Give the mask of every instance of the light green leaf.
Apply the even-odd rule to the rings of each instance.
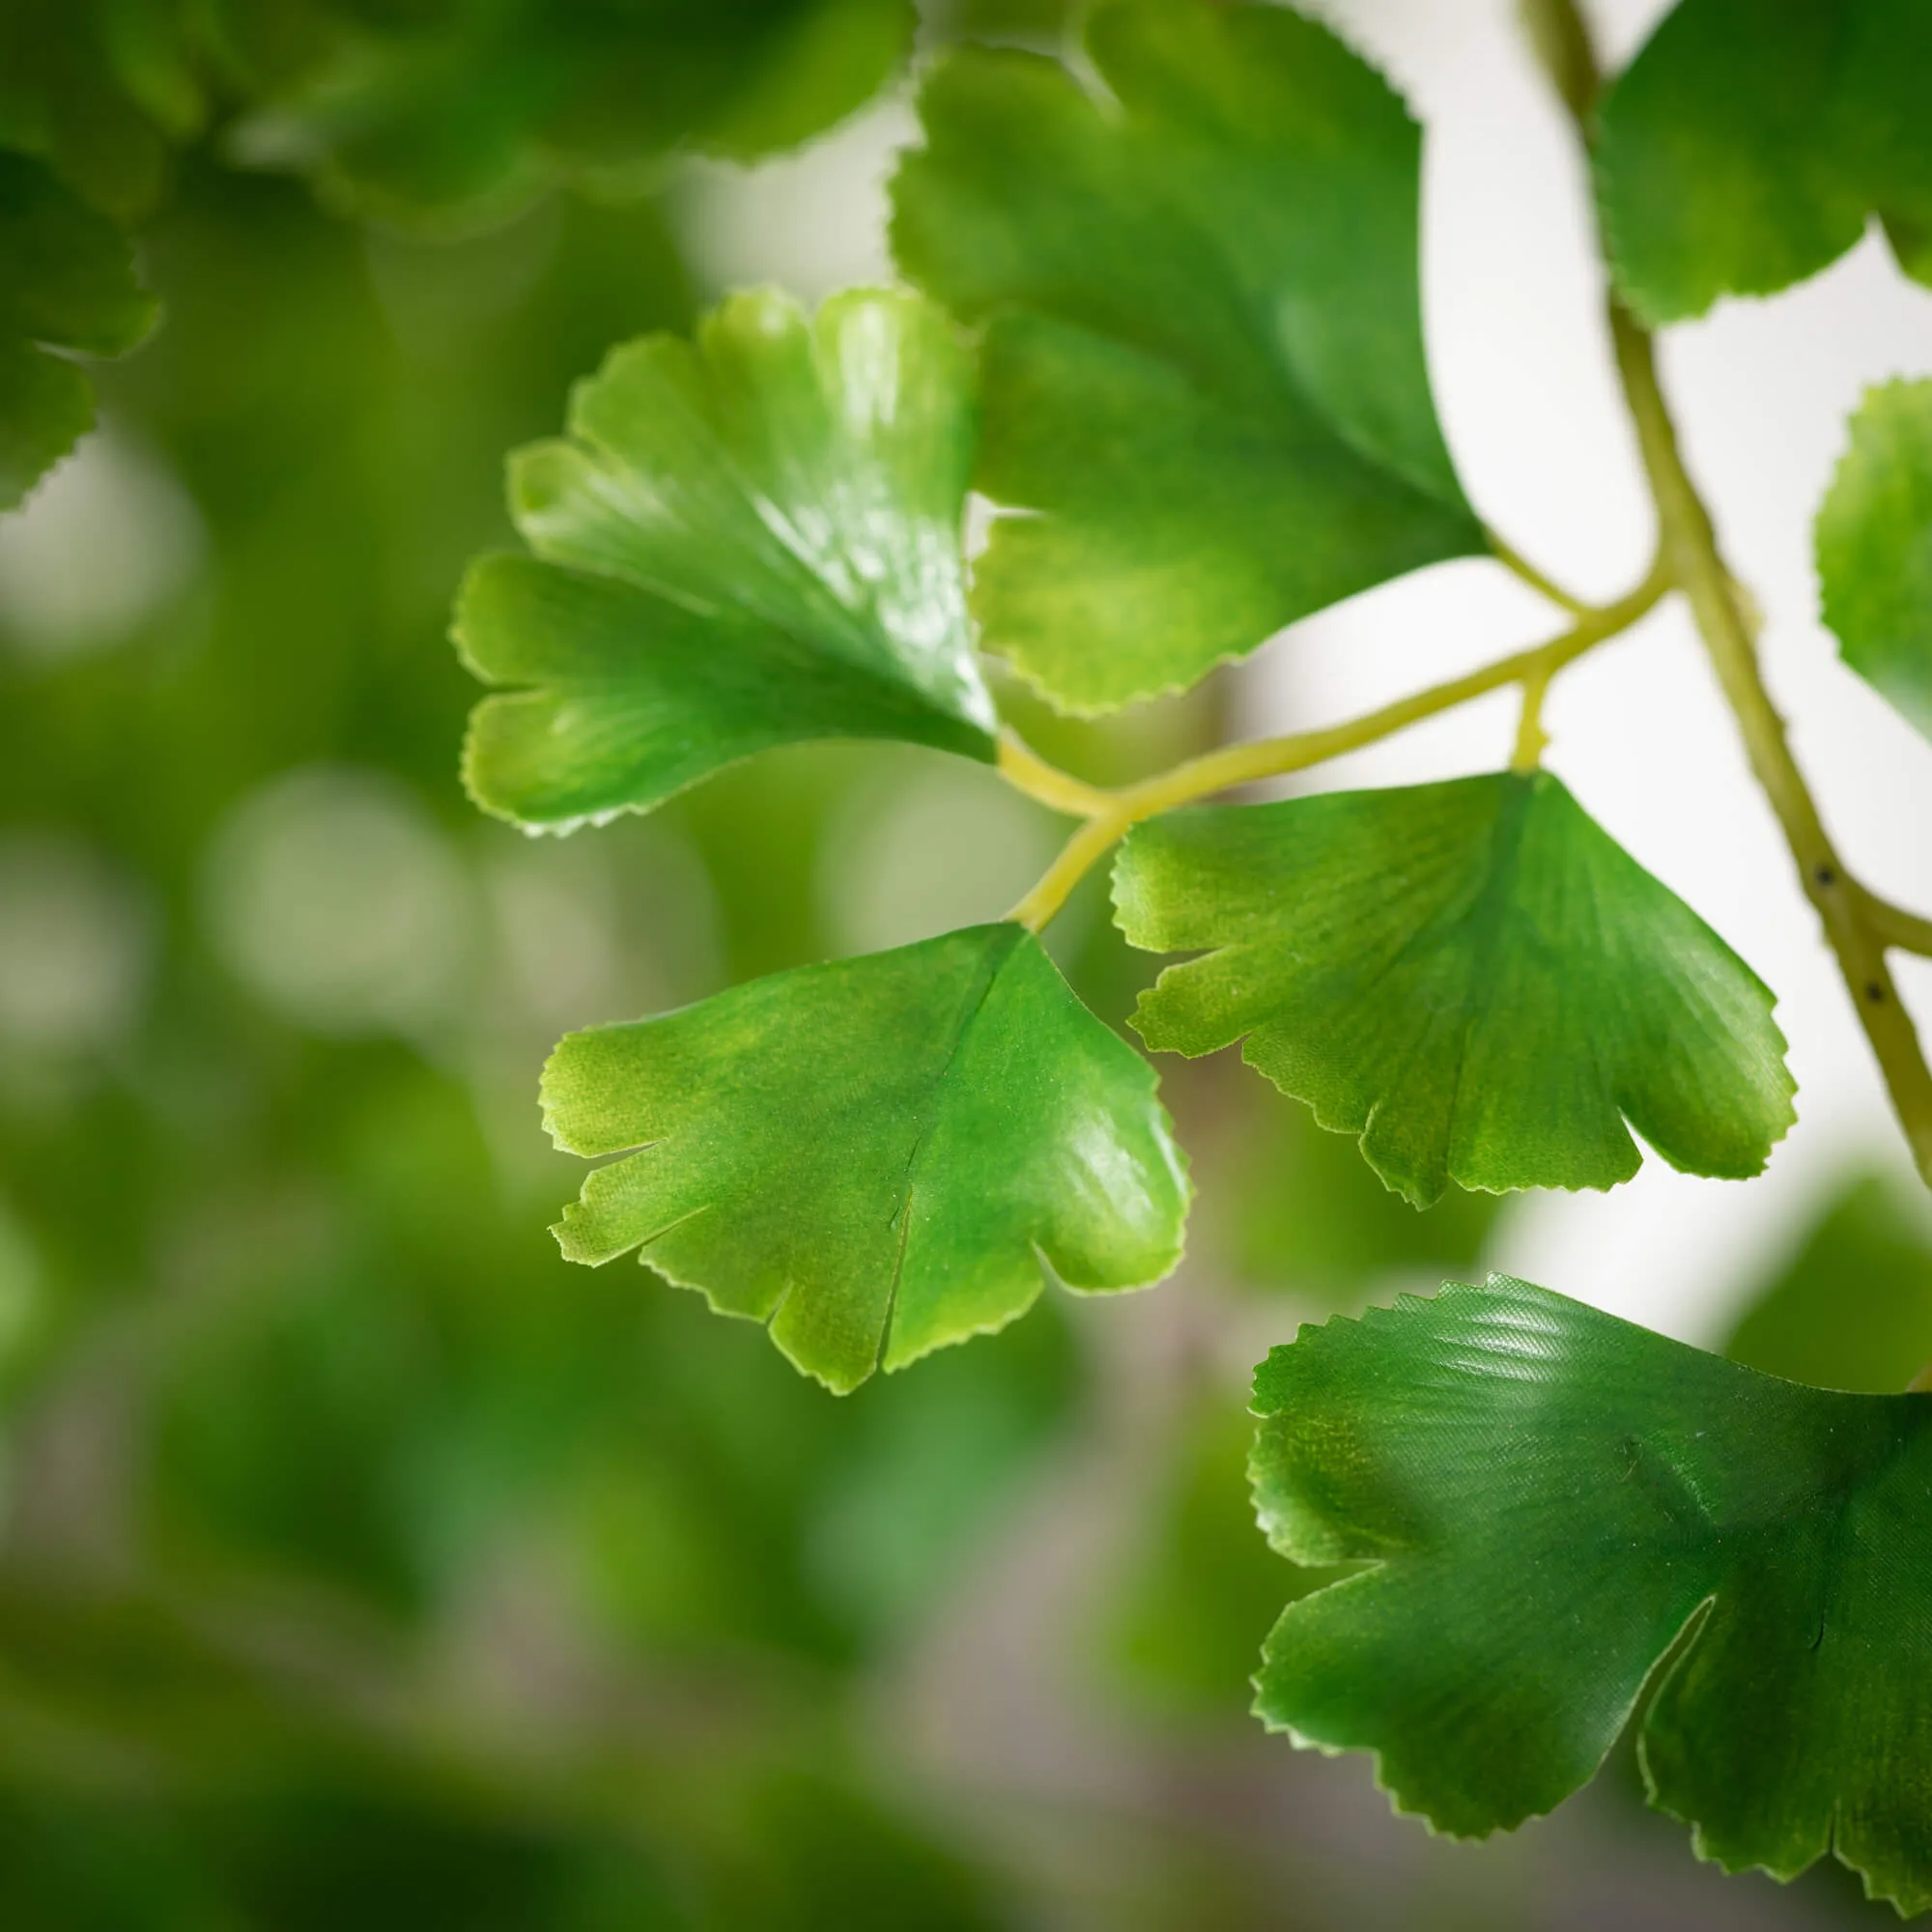
[[[1839,639],[1843,658],[1926,736],[1932,736],[1932,380],[1897,381],[1871,388],[1851,423],[1851,441],[1818,515],[1815,538],[1825,621]]]
[[[16,504],[41,474],[68,451],[93,422],[92,389],[81,370],[56,351],[113,356],[134,347],[154,325],[157,306],[135,280],[129,244],[113,224],[85,206],[35,159],[0,151],[0,510]]]
[[[547,1123],[560,1148],[591,1157],[637,1151],[594,1173],[555,1232],[569,1258],[596,1264],[631,1251],[675,1283],[700,1289],[716,1311],[760,1320],[794,1364],[840,1393],[934,1349],[1001,1327],[1033,1304],[1046,1270],[1075,1290],[1113,1290],[1150,1283],[1178,1262],[1187,1188],[1151,1068],[1079,1003],[1034,939],[1017,925],[999,923],[867,957],[781,972],[656,1019],[567,1036],[543,1076]]]
[[[1170,968],[1142,999],[1133,1023],[1152,1048],[1201,1055],[1245,1037],[1244,1058],[1333,1129],[1359,1136],[1364,1156],[1389,1185],[1425,1208],[1452,1181],[1470,1189],[1608,1187],[1634,1175],[1640,1161],[1625,1121],[1674,1167],[1736,1178],[1755,1174],[1795,1116],[1771,993],[1700,919],[1608,838],[1552,775],[1504,773],[1427,785],[1177,813],[1137,828],[1122,850],[1114,875],[1119,923],[1134,946],[1163,952],[1213,949],[1207,957]]]
[[[1012,50],[959,49],[934,71],[920,103],[928,145],[906,157],[895,184],[894,244],[902,270],[968,320],[988,324],[978,485],[1002,505],[1033,514],[997,520],[974,592],[986,641],[1069,708],[1095,711],[1189,684],[1298,617],[1395,575],[1486,548],[1452,469],[1430,397],[1420,322],[1416,230],[1420,133],[1385,82],[1322,27],[1282,8],[1188,0],[1113,0],[1093,12],[1086,43],[1105,99],[1053,61]]]
[[[1932,124],[1924,105],[1932,91],[1932,11],[1919,0],[1680,0],[1607,96],[1596,151],[1599,192],[1612,262],[1624,297],[1643,319],[1657,325],[1703,313],[1719,296],[1770,294],[1818,271],[1857,242],[1873,213],[1882,218],[1904,270],[1932,284]]]
[[[464,771],[473,797],[487,810],[530,827],[561,831],[627,810],[645,810],[722,766],[772,746],[824,737],[892,737],[991,760],[995,712],[974,661],[964,600],[960,528],[973,432],[970,369],[949,321],[915,296],[859,292],[830,299],[810,322],[788,297],[765,291],[735,296],[703,322],[696,348],[663,335],[622,347],[572,396],[571,440],[536,445],[512,459],[512,507],[536,557],[486,557],[469,576],[457,610],[456,638],[471,668],[486,681],[531,688],[483,701],[474,714]]]
[[[1367,1558],[1375,1567],[1291,1605],[1266,1643],[1256,1709],[1269,1725],[1322,1750],[1371,1749],[1395,1804],[1458,1836],[1481,1836],[1550,1809],[1592,1776],[1661,1669],[1638,1737],[1651,1802],[1692,1827],[1701,1857],[1790,1880],[1829,1850],[1907,1913],[1932,1905],[1932,1594],[1921,1551],[1932,1494],[1932,1398],[1832,1393],[1761,1376],[1514,1279],[1494,1278],[1302,1332],[1258,1371],[1254,1407],[1262,1419],[1251,1466],[1259,1517],[1274,1548],[1299,1565]]]

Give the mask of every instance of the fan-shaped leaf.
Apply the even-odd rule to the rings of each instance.
[[[484,808],[530,826],[559,831],[625,810],[646,810],[723,765],[771,746],[819,737],[895,737],[990,760],[994,713],[973,658],[964,604],[960,530],[973,424],[968,364],[947,319],[915,297],[856,292],[828,301],[811,324],[789,298],[768,292],[735,296],[705,321],[696,348],[661,336],[621,347],[572,397],[572,440],[526,448],[512,461],[513,508],[536,557],[486,557],[469,576],[455,630],[470,668],[489,682],[533,687],[478,706],[465,761],[470,791]]]
[[[1826,623],[1838,635],[1843,658],[1923,733],[1932,737],[1932,381],[1892,382],[1870,390],[1851,423],[1851,441],[1816,520],[1816,550]]]
[[[1256,1376],[1254,1482],[1259,1518],[1280,1553],[1305,1565],[1367,1558],[1375,1567],[1291,1605],[1267,1641],[1256,1711],[1271,1725],[1323,1750],[1372,1749],[1394,1803],[1456,1835],[1479,1836],[1548,1810],[1591,1776],[1667,1657],[1638,1742],[1653,1803],[1692,1826],[1701,1856],[1789,1880],[1829,1849],[1907,1912],[1932,1905],[1932,1593],[1921,1551],[1932,1500],[1932,1397],[1840,1395],[1761,1376],[1516,1280],[1498,1278],[1312,1329],[1272,1352]]]
[[[999,521],[975,582],[986,641],[1073,709],[1103,709],[1189,683],[1300,616],[1390,577],[1486,544],[1462,496],[1433,410],[1423,352],[1417,276],[1418,130],[1385,82],[1323,28],[1282,8],[1188,0],[1112,0],[1093,13],[1087,47],[1110,97],[1095,98],[1056,62],[1010,50],[961,49],[935,70],[920,103],[928,146],[907,157],[895,184],[895,249],[905,271],[969,320],[988,322],[979,485],[1001,504],[1037,513]]]
[[[1625,1120],[1675,1167],[1734,1178],[1756,1173],[1794,1116],[1771,994],[1694,913],[1611,841],[1551,775],[1504,773],[1428,785],[1178,813],[1136,829],[1116,865],[1118,920],[1133,945],[1156,951],[1216,950],[1165,971],[1133,1020],[1151,1046],[1198,1056],[1245,1037],[1244,1057],[1330,1128],[1359,1136],[1364,1156],[1389,1185],[1425,1207],[1452,1180],[1466,1188],[1610,1187],[1640,1164]]]
[[[113,356],[134,347],[152,327],[158,310],[135,279],[129,245],[115,226],[81,203],[39,161],[0,151],[0,510],[11,506],[93,423],[92,388],[81,369],[54,350]]]
[[[594,1173],[556,1232],[567,1256],[595,1264],[633,1250],[675,1283],[699,1288],[716,1310],[762,1321],[791,1361],[840,1392],[939,1347],[999,1328],[1032,1305],[1048,1267],[1070,1288],[1111,1291],[1163,1276],[1179,1259],[1186,1188],[1151,1069],[1078,1002],[1034,939],[1017,925],[1000,923],[870,956],[780,973],[659,1018],[567,1036],[544,1073],[546,1119],[559,1147],[589,1157],[638,1150]]]
[[[1605,102],[1597,154],[1600,194],[1613,264],[1626,299],[1652,324],[1701,314],[1722,294],[1769,294],[1814,273],[1856,243],[1873,213],[1883,220],[1905,271],[1932,283],[1932,126],[1924,107],[1932,89],[1932,12],[1918,0],[1679,0]]]

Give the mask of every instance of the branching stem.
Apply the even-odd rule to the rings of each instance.
[[[1139,783],[1111,791],[1097,791],[1057,771],[1013,738],[1002,743],[1001,769],[1021,788],[1051,806],[1086,819],[1040,880],[1009,916],[1037,933],[1059,912],[1079,881],[1133,825],[1168,810],[1250,782],[1307,769],[1513,683],[1540,691],[1563,667],[1645,616],[1671,585],[1660,560],[1634,591],[1610,605],[1584,612],[1569,630],[1542,644],[1513,654],[1462,677],[1438,684],[1342,724],[1226,747],[1198,756]]]

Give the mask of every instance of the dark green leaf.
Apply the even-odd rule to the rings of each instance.
[[[1325,1750],[1372,1749],[1393,1802],[1454,1835],[1479,1836],[1548,1810],[1592,1776],[1667,1657],[1638,1736],[1652,1802],[1692,1826],[1697,1852],[1726,1866],[1792,1878],[1829,1850],[1908,1913],[1932,1903],[1932,1600],[1920,1552],[1932,1484],[1932,1397],[1841,1395],[1763,1377],[1519,1281],[1495,1278],[1315,1329],[1272,1352],[1256,1377],[1255,1499],[1270,1542],[1297,1564],[1367,1559],[1374,1568],[1292,1605],[1267,1642],[1256,1711],[1272,1726]]]
[[[1932,1361],[1932,1246],[1918,1201],[1909,1205],[1879,1176],[1864,1176],[1838,1194],[1787,1264],[1753,1297],[1723,1349],[1729,1358],[1767,1373],[1855,1392],[1885,1393],[1904,1387]]]
[[[1360,1137],[1364,1156],[1390,1186],[1426,1207],[1452,1181],[1470,1189],[1610,1187],[1640,1165],[1626,1120],[1674,1167],[1733,1178],[1757,1173],[1794,1116],[1771,994],[1707,925],[1609,838],[1552,775],[1502,773],[1430,785],[1181,812],[1138,827],[1122,849],[1114,879],[1120,924],[1136,947],[1166,952],[1214,949],[1208,957],[1168,969],[1142,1000],[1134,1024],[1151,1047],[1198,1056],[1245,1038],[1244,1058],[1329,1127]]]
[[[1932,125],[1924,106],[1932,91],[1932,12],[1918,0],[1681,0],[1612,90],[1604,107],[1597,154],[1599,193],[1615,271],[1625,298],[1647,322],[1663,323],[1703,313],[1719,296],[1770,294],[1819,270],[1857,242],[1873,213],[1882,218],[1905,271],[1932,283]]]
[[[636,1151],[593,1174],[556,1232],[567,1256],[595,1264],[632,1251],[673,1282],[700,1289],[716,1310],[763,1321],[790,1360],[840,1393],[937,1348],[1004,1326],[1036,1300],[1045,1268],[1073,1289],[1109,1291],[1151,1282],[1173,1268],[1179,1252],[1187,1188],[1150,1068],[1078,1003],[1036,941],[1016,925],[1001,923],[875,955],[781,973],[652,1020],[573,1034],[561,1042],[544,1072],[545,1118],[560,1148],[590,1157]]]
[[[960,532],[973,424],[968,364],[947,319],[913,296],[857,293],[833,298],[810,323],[788,297],[758,292],[734,297],[705,321],[696,349],[665,335],[621,347],[572,398],[571,440],[525,449],[512,463],[513,509],[537,557],[488,557],[471,572],[455,628],[469,666],[489,682],[536,687],[478,706],[465,761],[470,792],[487,810],[552,831],[654,805],[724,765],[767,747],[820,737],[899,737],[984,759],[993,756],[993,708],[975,665],[964,606]]]
[[[1302,615],[1383,580],[1486,544],[1459,488],[1435,414],[1425,367],[1417,279],[1418,129],[1382,80],[1325,29],[1284,9],[1191,0],[1115,0],[1093,13],[1086,44],[1109,97],[1086,90],[1059,63],[1012,50],[961,49],[935,71],[921,100],[928,146],[905,159],[895,185],[895,249],[904,270],[968,320],[988,323],[979,484],[1001,505],[1036,513],[998,521],[975,585],[987,643],[1073,709],[1102,709],[1187,684]]]
[[[1851,441],[1818,515],[1815,537],[1825,620],[1839,639],[1843,657],[1922,732],[1932,737],[1932,381],[1894,382],[1870,389],[1851,424]]]
[[[39,161],[0,151],[0,510],[16,504],[39,476],[69,450],[93,422],[92,389],[80,370],[53,350],[114,356],[135,346],[154,325],[157,306],[136,282],[128,242],[111,223],[86,207]]]

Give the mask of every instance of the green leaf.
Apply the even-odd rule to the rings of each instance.
[[[1932,1247],[1919,1196],[1909,1203],[1881,1176],[1864,1174],[1837,1194],[1786,1264],[1753,1296],[1722,1350],[1729,1358],[1763,1372],[1849,1391],[1880,1394],[1907,1386],[1932,1360]]]
[[[1851,422],[1851,441],[1819,512],[1814,537],[1825,621],[1839,639],[1843,658],[1924,734],[1932,737],[1932,380],[1891,382],[1869,389]]]
[[[1163,973],[1132,1022],[1151,1047],[1200,1056],[1245,1037],[1244,1058],[1332,1129],[1359,1136],[1364,1156],[1389,1186],[1425,1208],[1452,1181],[1470,1189],[1608,1187],[1633,1176],[1640,1161],[1625,1121],[1676,1168],[1735,1179],[1756,1173],[1795,1115],[1771,994],[1711,929],[1608,838],[1552,775],[1502,773],[1427,785],[1177,813],[1137,828],[1123,848],[1114,874],[1119,923],[1133,945],[1151,951],[1215,950]]]
[[[909,53],[916,17],[910,0],[660,0],[648,7],[611,6],[607,0],[464,0],[377,35],[352,35],[271,95],[240,136],[244,153],[287,161],[316,175],[327,198],[388,222],[471,227],[503,219],[560,180],[629,190],[657,185],[666,156],[689,149],[746,160],[795,146],[863,106]]]
[[[68,452],[93,422],[93,391],[81,370],[55,351],[115,356],[134,347],[154,325],[157,305],[137,284],[128,241],[110,222],[85,206],[39,161],[0,151],[0,510],[16,504],[42,473]]]
[[[1597,155],[1599,195],[1613,265],[1624,297],[1643,319],[1657,325],[1703,313],[1720,295],[1767,295],[1811,275],[1857,243],[1873,213],[1883,221],[1905,272],[1932,284],[1932,126],[1924,107],[1932,87],[1932,13],[1918,0],[1680,0],[1614,87],[1604,104]]]
[[[660,335],[619,348],[571,400],[571,440],[535,445],[512,459],[511,493],[518,525],[537,555],[484,558],[462,591],[455,635],[469,666],[485,681],[531,688],[483,701],[474,714],[464,770],[482,808],[530,827],[561,831],[627,810],[644,810],[724,765],[772,746],[824,737],[897,737],[990,761],[995,713],[972,655],[959,536],[974,428],[969,365],[947,318],[913,296],[860,292],[830,299],[811,323],[787,296],[761,291],[734,296],[703,322],[696,347]]]
[[[1655,1677],[1638,1748],[1653,1804],[1693,1827],[1696,1851],[1725,1866],[1792,1878],[1829,1850],[1907,1913],[1932,1902],[1932,1591],[1919,1554],[1932,1481],[1932,1398],[1845,1395],[1772,1379],[1506,1276],[1330,1323],[1272,1351],[1256,1378],[1255,1501],[1271,1544],[1297,1564],[1367,1559],[1376,1567],[1292,1605],[1267,1640],[1256,1709],[1268,1724],[1322,1750],[1372,1749],[1395,1804],[1458,1836],[1479,1836],[1548,1810],[1592,1776]]]
[[[715,1310],[761,1321],[794,1364],[840,1393],[934,1349],[1004,1326],[1036,1300],[1045,1269],[1075,1290],[1114,1290],[1148,1283],[1170,1271],[1179,1255],[1187,1186],[1150,1068],[1078,1002],[1034,939],[1017,925],[999,923],[867,957],[785,971],[655,1019],[569,1035],[554,1053],[542,1084],[548,1126],[561,1148],[588,1157],[637,1151],[594,1173],[555,1232],[569,1258],[596,1264],[633,1250],[672,1282],[701,1290]]]
[[[1115,0],[1092,14],[1086,43],[1105,99],[1052,61],[1013,50],[960,49],[934,70],[920,102],[928,145],[906,157],[895,184],[894,247],[904,271],[968,320],[987,324],[979,488],[1019,515],[996,521],[974,592],[986,641],[1068,708],[1098,711],[1188,684],[1303,615],[1388,578],[1486,547],[1445,450],[1427,383],[1416,267],[1419,131],[1386,83],[1321,26],[1281,8],[1191,0]]]

